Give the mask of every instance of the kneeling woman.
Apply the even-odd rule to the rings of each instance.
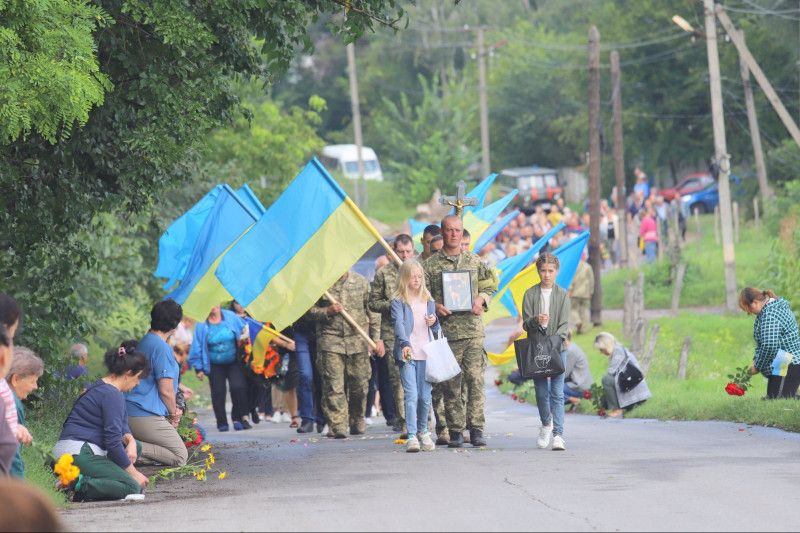
[[[607,372],[602,379],[606,408],[610,411],[606,414],[611,417],[621,417],[624,410],[628,410],[650,398],[651,394],[648,386],[644,378],[637,384],[627,391],[620,389],[618,375],[625,369],[629,362],[641,371],[638,361],[635,356],[616,340],[612,334],[605,332],[600,332],[595,339],[594,345],[601,353],[609,357]]]
[[[137,445],[128,426],[125,400],[123,393],[132,390],[149,371],[147,359],[143,353],[136,351],[137,341],[130,340],[105,354],[105,364],[110,373],[93,383],[77,400],[64,424],[60,437],[54,448],[54,456],[58,458],[65,454],[73,455],[75,465],[80,469],[81,475],[72,487],[77,501],[121,499],[130,494],[139,494],[149,480],[132,465],[137,456]]]

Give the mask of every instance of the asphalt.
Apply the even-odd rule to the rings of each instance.
[[[495,387],[491,367],[486,376],[488,449],[438,449],[431,453],[407,454],[382,422],[369,427],[366,435],[340,441],[299,435],[286,424],[263,422],[251,430],[221,434],[209,431],[219,466],[228,472],[228,479],[202,482],[189,479],[164,482],[147,491],[145,501],[77,504],[62,513],[70,529],[81,531],[123,530],[200,531],[302,530],[503,531],[515,530],[596,531],[665,531],[798,530],[800,521],[794,514],[800,503],[800,435],[772,429],[720,422],[664,422],[636,419],[618,420],[567,414],[565,428],[567,451],[538,450],[535,445],[539,422],[536,407],[514,402]],[[487,345],[507,336],[507,328],[494,328]],[[202,413],[203,420],[210,423],[210,412]]]

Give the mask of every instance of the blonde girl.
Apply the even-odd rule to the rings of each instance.
[[[400,268],[397,286],[391,305],[391,313],[395,336],[394,353],[395,361],[399,366],[404,395],[406,419],[409,436],[407,443],[407,452],[432,451],[436,448],[428,427],[428,415],[431,405],[431,384],[425,380],[426,356],[422,348],[429,340],[429,330],[438,336],[442,332],[435,313],[435,303],[425,285],[424,273],[421,264],[414,258],[405,261]]]

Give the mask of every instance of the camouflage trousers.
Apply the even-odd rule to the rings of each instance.
[[[432,409],[435,419],[435,430],[437,435],[441,435],[443,432],[448,430],[445,410],[443,384],[439,383],[434,383],[432,387]]]
[[[570,300],[571,307],[569,320],[571,329],[575,330],[576,333],[580,333],[591,327],[590,308],[591,298],[585,298],[571,297]]]
[[[450,340],[449,344],[462,371],[458,376],[441,384],[441,388],[443,392],[447,426],[450,432],[456,432],[463,431],[466,427],[483,431],[485,423],[484,409],[485,403],[484,376],[486,361],[486,356],[483,345],[483,336],[478,338]],[[466,402],[462,395],[462,381],[466,384],[465,392]]]
[[[394,339],[383,339],[385,347],[385,353],[384,357],[387,358],[388,376],[391,386],[396,407],[397,414],[404,424],[405,422],[405,414],[404,395],[399,368],[395,361],[393,353],[394,345]]]
[[[345,432],[348,427],[357,426],[364,417],[371,369],[367,352],[348,355],[324,351],[320,351],[317,360],[320,369],[322,380],[322,409],[331,430],[335,432]]]

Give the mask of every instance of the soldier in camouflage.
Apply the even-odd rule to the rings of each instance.
[[[590,311],[591,298],[594,292],[594,273],[584,254],[579,264],[575,275],[569,288],[568,294],[571,300],[571,311],[569,319],[571,329],[575,330],[577,334],[583,333],[583,331],[591,326]]]
[[[443,248],[428,259],[424,265],[428,287],[436,303],[436,307],[445,336],[462,370],[461,374],[442,384],[444,396],[447,425],[449,430],[449,447],[463,447],[464,439],[462,432],[469,426],[471,444],[476,447],[487,445],[483,435],[485,394],[483,382],[486,354],[483,347],[484,329],[481,315],[488,307],[488,302],[497,290],[496,277],[475,253],[460,250],[463,231],[463,224],[459,216],[451,215],[442,219]],[[452,312],[444,306],[442,275],[443,271],[459,271],[470,271],[473,310],[464,312]],[[466,406],[461,399],[461,379],[468,381]]]
[[[309,312],[316,322],[318,357],[323,382],[322,408],[329,425],[329,437],[346,438],[345,429],[349,424],[350,435],[364,434],[366,428],[364,416],[371,369],[369,362],[368,344],[344,318],[341,313],[345,309],[373,340],[379,340],[380,316],[368,310],[369,284],[366,278],[354,272],[347,272],[328,291],[337,303],[332,302],[324,295]],[[376,355],[383,356],[382,344],[377,346]]]
[[[387,372],[391,386],[399,418],[395,423],[393,429],[402,433],[401,438],[407,438],[405,424],[404,397],[399,368],[391,356],[394,346],[394,332],[391,317],[391,301],[394,297],[399,271],[399,265],[393,261],[377,271],[371,286],[369,301],[369,307],[371,311],[381,314],[381,328],[380,336],[386,356],[379,361],[379,372]],[[413,239],[405,233],[396,237],[392,245],[395,252],[402,262],[414,255]]]

